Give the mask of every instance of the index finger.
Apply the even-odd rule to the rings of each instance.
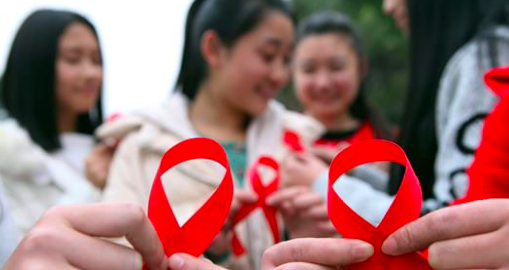
[[[141,207],[125,203],[101,203],[85,205],[65,206],[58,207],[53,210],[55,218],[63,219],[71,228],[86,235],[97,237],[121,237],[125,236],[132,245],[134,249],[140,253],[145,263],[152,269],[160,269],[165,263],[165,255],[160,241],[150,221],[149,221]]]
[[[486,233],[499,229],[507,220],[500,215],[498,211],[507,208],[507,200],[486,200],[447,208],[431,213],[403,227],[387,238],[382,247],[384,253],[395,256],[426,249],[433,243],[463,237]]]
[[[295,187],[291,187],[280,189],[275,193],[268,196],[266,202],[269,206],[273,206],[277,207],[279,206],[283,203],[289,200],[293,200],[295,197],[308,191],[309,191],[309,188],[304,186],[293,186]]]
[[[365,260],[372,256],[374,251],[372,246],[359,240],[345,239],[316,239],[308,238],[306,239],[298,239],[285,242],[276,245],[270,248],[264,253],[262,261],[262,270],[268,270],[287,263],[296,262],[302,262],[330,266],[344,266]]]
[[[244,190],[240,190],[236,189],[234,193],[234,199],[238,201],[240,203],[255,203],[258,199],[258,195],[253,192],[253,191]]]
[[[175,270],[228,270],[215,265],[209,261],[194,257],[190,255],[182,253],[172,255],[169,259],[169,263],[170,269]]]

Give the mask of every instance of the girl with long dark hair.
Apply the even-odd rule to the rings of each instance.
[[[283,0],[195,0],[192,5],[187,16],[185,41],[181,67],[175,92],[162,106],[127,116],[102,127],[99,132],[102,137],[123,138],[114,158],[105,195],[105,200],[128,200],[146,208],[154,175],[164,152],[182,140],[195,137],[208,137],[217,141],[226,149],[236,186],[236,199],[242,201],[252,199],[250,182],[246,178],[246,170],[262,155],[267,155],[281,161],[289,150],[283,144],[283,133],[288,126],[297,131],[308,144],[317,139],[322,131],[321,125],[309,117],[288,111],[273,99],[288,81],[294,31],[292,14]],[[164,184],[177,218],[182,224],[201,206],[218,185],[223,172],[219,166],[200,160],[179,165],[167,173],[168,180]],[[219,235],[205,254],[213,260],[234,269],[259,269],[262,252],[274,242],[262,212],[255,212],[235,228],[247,252],[238,256],[232,253],[227,229]]]
[[[101,191],[85,177],[85,160],[94,147],[95,141],[92,135],[95,129],[102,121],[101,101],[100,97],[103,77],[102,59],[97,32],[92,24],[84,17],[73,12],[50,10],[40,10],[31,14],[23,23],[17,33],[11,48],[1,86],[1,100],[9,118],[0,123],[0,173],[5,189],[7,205],[13,215],[16,226],[22,233],[26,232],[47,209],[58,204],[98,201]]]

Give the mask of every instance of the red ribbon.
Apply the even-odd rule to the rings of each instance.
[[[299,135],[293,131],[287,129],[284,133],[283,137],[283,141],[285,145],[291,149],[291,150],[296,152],[301,153],[305,152],[305,148],[303,144]]]
[[[209,139],[201,138],[196,138],[179,143],[168,151],[163,157],[159,168],[155,177],[150,196],[148,208],[148,215],[163,245],[166,256],[170,256],[175,253],[186,253],[195,256],[200,256],[207,248],[221,230],[225,221],[228,216],[233,197],[233,182],[226,154],[221,146],[217,143]],[[192,159],[206,159],[214,161],[225,167],[226,171],[222,181],[216,190],[202,207],[181,227],[176,220],[169,201],[162,185],[161,176],[167,171],[178,164]]]
[[[247,217],[249,214],[257,208],[261,208],[263,211],[270,227],[275,244],[280,241],[280,234],[277,219],[277,211],[275,207],[268,206],[266,203],[266,198],[270,195],[277,191],[279,183],[279,166],[276,160],[269,157],[261,157],[249,170],[249,176],[253,189],[258,196],[258,201],[251,204],[244,204],[234,216],[232,226],[232,228]],[[264,186],[262,182],[261,177],[258,171],[259,167],[263,165],[268,166],[274,170],[275,176],[268,186]],[[234,231],[232,242],[233,251],[236,256],[239,256],[245,253],[245,249],[240,242]]]
[[[371,243],[375,249],[375,254],[368,261],[352,265],[349,269],[376,269],[406,270],[431,269],[426,260],[418,252],[396,257],[386,255],[381,251],[381,247],[386,238],[404,225],[418,218],[421,210],[422,196],[419,182],[403,150],[397,145],[389,141],[377,140],[366,140],[353,145],[338,154],[331,165],[329,174],[328,209],[329,216],[337,230],[346,238],[359,239]],[[332,187],[340,176],[356,166],[379,161],[391,161],[406,166],[405,174],[399,190],[389,210],[380,225],[376,228],[353,211],[337,194]]]

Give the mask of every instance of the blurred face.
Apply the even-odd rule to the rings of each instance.
[[[57,101],[59,112],[78,114],[87,112],[93,108],[99,96],[103,77],[103,71],[99,51],[99,45],[93,33],[85,24],[79,23],[72,23],[64,32],[59,41],[58,54],[56,63]]]
[[[271,12],[266,14],[265,18],[255,29],[241,37],[231,48],[227,48],[222,60],[223,64],[217,69],[217,76],[221,86],[216,89],[216,95],[241,112],[251,116],[259,115],[264,112],[270,100],[286,85],[289,75],[289,60],[292,48],[292,43],[294,32],[293,24],[287,16],[278,12]]]
[[[409,28],[408,15],[406,0],[384,0],[383,4],[383,8],[385,13],[392,16],[398,27],[402,30],[406,32]]]
[[[357,52],[352,48],[350,39],[340,34],[319,34],[306,37],[298,43],[294,56],[294,81],[297,97],[305,108],[306,112],[317,119],[341,117],[343,114],[348,113],[350,107],[357,97],[363,75],[363,68]]]

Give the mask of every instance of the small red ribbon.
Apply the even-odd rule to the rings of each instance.
[[[381,247],[386,238],[404,225],[419,218],[422,202],[422,196],[419,182],[403,150],[397,145],[389,141],[377,140],[366,140],[353,145],[338,154],[331,165],[329,175],[328,198],[328,213],[336,229],[346,238],[359,239],[371,243],[374,247],[375,253],[368,261],[352,265],[349,269],[373,269],[408,270],[431,269],[426,259],[417,253],[394,257],[386,255],[381,251]],[[380,161],[391,161],[406,166],[405,174],[399,190],[389,210],[380,225],[376,228],[357,214],[338,196],[333,187],[338,178],[351,169],[360,165]]]
[[[199,256],[205,251],[216,236],[220,232],[229,213],[233,197],[233,182],[226,154],[221,146],[217,143],[209,139],[201,138],[196,138],[181,142],[166,152],[161,161],[160,166],[155,177],[150,196],[148,207],[148,215],[163,245],[166,256],[170,256],[175,253],[186,253],[195,256]],[[176,220],[169,201],[162,185],[161,176],[170,169],[180,163],[196,159],[206,159],[214,161],[223,166],[226,170],[225,174],[219,186],[204,205],[181,227]]]
[[[234,216],[232,224],[232,228],[247,217],[249,214],[257,208],[261,208],[263,211],[270,227],[275,244],[276,243],[280,242],[280,234],[277,219],[277,208],[266,205],[266,198],[270,195],[277,191],[279,183],[279,166],[276,160],[269,157],[262,157],[249,169],[249,176],[253,189],[258,196],[258,201],[251,204],[244,204]],[[268,186],[264,186],[262,182],[261,177],[258,171],[259,167],[263,165],[268,166],[274,170],[275,176]],[[232,242],[233,253],[237,256],[239,256],[245,253],[245,249],[240,242],[235,232],[234,231]]]
[[[305,152],[305,148],[303,144],[299,135],[293,131],[289,130],[284,131],[283,139],[283,143],[289,148],[293,151],[298,152],[296,153],[301,153]]]

